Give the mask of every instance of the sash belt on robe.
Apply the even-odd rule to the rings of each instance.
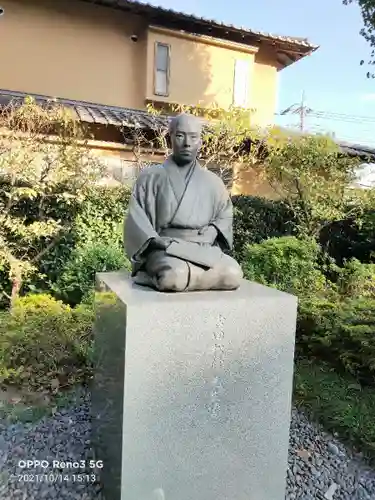
[[[212,268],[218,265],[222,259],[223,253],[218,246],[212,246],[212,242],[208,241],[205,236],[204,230],[179,228],[166,228],[160,231],[160,237],[167,237],[173,240],[166,250],[166,254],[171,256],[176,257],[207,268]]]

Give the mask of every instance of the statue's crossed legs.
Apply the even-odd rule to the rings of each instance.
[[[136,283],[144,285],[152,286],[163,292],[199,291],[208,290],[234,290],[239,287],[243,274],[240,266],[234,259],[223,253],[218,265],[213,268],[204,268],[178,258],[167,255],[164,250],[153,251],[148,257],[145,267],[145,272],[138,274],[135,279]]]

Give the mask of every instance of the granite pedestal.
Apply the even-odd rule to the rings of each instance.
[[[234,292],[198,292],[166,294],[134,285],[124,273],[105,273],[97,275],[97,315],[95,327],[96,357],[93,390],[93,438],[97,459],[104,462],[102,477],[106,500],[284,500],[285,494],[289,428],[290,422],[297,299],[293,296],[255,283],[243,281],[241,288]]]

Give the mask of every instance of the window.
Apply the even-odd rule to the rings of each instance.
[[[154,94],[161,96],[169,96],[169,81],[170,59],[170,47],[169,45],[157,42],[155,45],[155,57],[154,80]]]
[[[248,108],[249,104],[248,101],[250,70],[250,62],[246,60],[240,59],[235,61],[234,75],[233,98],[233,106],[238,107]]]

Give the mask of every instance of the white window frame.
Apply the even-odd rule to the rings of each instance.
[[[233,106],[238,107],[245,108],[249,108],[249,97],[250,77],[251,65],[249,60],[243,59],[236,59],[234,63],[234,69],[233,92]]]
[[[165,43],[159,42],[155,42],[154,65],[154,95],[158,96],[167,97],[169,96],[170,74],[170,55],[171,49],[170,45]],[[157,68],[158,54],[158,49],[162,47],[165,51],[166,48],[167,54],[167,61],[166,68]],[[157,77],[158,73],[165,74],[165,91],[161,91],[161,90],[157,88]]]

